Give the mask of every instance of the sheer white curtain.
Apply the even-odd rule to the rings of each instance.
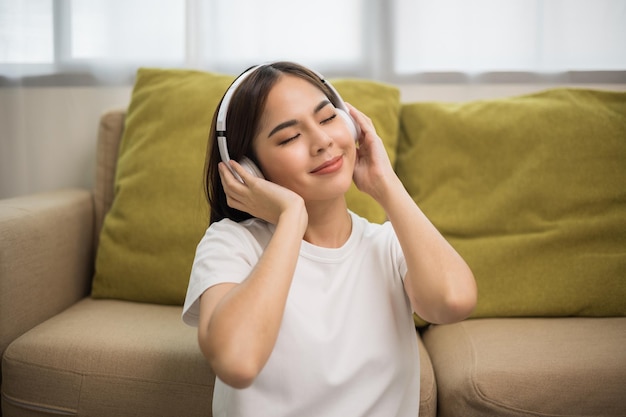
[[[626,0],[322,0],[313,1],[293,0],[0,0],[0,70],[6,78],[61,73],[88,73],[97,79],[121,77],[125,80],[140,65],[189,67],[236,73],[251,64],[278,59],[296,60],[333,74],[363,76],[393,81],[428,73],[526,72],[535,73],[577,71],[626,71]]]
[[[626,66],[626,2],[619,0],[476,0],[470,1],[448,0],[398,0],[394,16],[396,40],[393,71],[398,74],[445,71],[471,72],[502,71],[553,72],[571,71],[625,70]]]
[[[0,70],[8,78],[66,73],[88,73],[101,80],[114,79],[141,66],[189,67],[237,73],[251,64],[278,59],[288,59],[346,74],[363,74],[364,57],[368,54],[366,25],[368,0],[319,0],[313,1],[269,0],[240,0],[0,0]]]

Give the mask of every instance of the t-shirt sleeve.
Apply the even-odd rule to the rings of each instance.
[[[383,223],[383,227],[386,233],[386,239],[388,240],[393,264],[400,277],[401,277],[403,281],[405,277],[408,270],[405,257],[396,234],[390,222]]]
[[[228,219],[212,224],[207,230],[197,247],[191,271],[185,302],[183,308],[182,318],[185,323],[191,326],[198,326],[200,307],[199,298],[208,288],[221,283],[240,283],[245,280],[258,260],[262,249],[255,245],[255,241],[251,234],[242,226]]]

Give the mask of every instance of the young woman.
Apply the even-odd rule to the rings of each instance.
[[[395,173],[371,120],[352,106],[346,106],[320,75],[295,63],[279,62],[248,69],[228,91],[214,119],[207,159],[206,185],[211,211],[211,223],[197,248],[183,314],[186,323],[198,326],[199,346],[217,376],[213,402],[214,416],[415,416],[419,408],[419,359],[412,312],[433,323],[449,323],[467,318],[476,304],[476,286],[471,270],[414,203]],[[389,221],[382,225],[372,224],[348,210],[344,196],[352,181],[385,209]],[[246,157],[260,169],[262,176],[251,174]],[[218,148],[220,140],[233,160]],[[341,107],[348,110],[352,119],[343,117]]]

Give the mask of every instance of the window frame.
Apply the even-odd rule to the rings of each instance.
[[[212,43],[217,42],[217,34],[210,31],[211,24],[203,24],[208,30],[202,29],[203,8],[212,7],[212,3],[201,0],[185,0],[185,45],[184,60],[180,62],[157,60],[136,62],[126,61],[113,63],[103,60],[79,60],[71,57],[72,36],[70,23],[72,2],[67,0],[52,0],[53,17],[53,63],[0,63],[0,87],[15,86],[113,86],[133,84],[137,67],[144,66],[175,68],[186,68],[234,74],[255,63],[245,61],[219,62],[212,56],[203,56],[205,42]],[[327,77],[353,77],[374,79],[383,82],[402,84],[571,84],[626,83],[626,70],[559,71],[555,72],[537,71],[490,71],[474,72],[454,71],[418,72],[407,74],[398,74],[393,67],[395,50],[393,37],[392,22],[396,5],[395,1],[387,2],[383,0],[364,0],[363,10],[368,11],[363,18],[364,24],[361,33],[363,49],[359,54],[361,58],[349,65],[337,66],[327,63],[315,68]]]

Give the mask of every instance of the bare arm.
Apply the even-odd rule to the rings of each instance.
[[[462,258],[443,237],[426,217],[399,182],[381,186],[384,196],[379,200],[393,226],[406,258],[408,270],[404,280],[405,288],[415,312],[423,319],[433,323],[449,323],[461,320],[469,316],[476,304],[477,292],[475,281],[471,270]]]
[[[238,166],[237,171],[247,184],[240,184],[225,167],[221,167],[222,178],[231,207],[244,209],[257,217],[263,218],[275,224],[276,230],[263,254],[246,280],[240,284],[221,284],[210,288],[201,296],[198,336],[201,350],[220,379],[233,387],[242,388],[249,386],[264,366],[274,347],[280,327],[287,297],[296,265],[301,242],[308,219],[303,200],[294,193],[266,181],[253,178]],[[263,206],[257,206],[258,202],[263,202]]]
[[[352,107],[350,112],[361,126],[363,132],[358,153],[357,165],[355,169],[355,181],[359,189],[371,195],[384,209],[394,228],[407,262],[408,271],[405,277],[405,289],[410,299],[414,311],[425,320],[434,323],[448,323],[458,321],[467,317],[475,307],[477,295],[476,284],[471,270],[462,258],[430,222],[405,189],[392,168],[381,140],[377,135],[371,121],[364,115]]]

